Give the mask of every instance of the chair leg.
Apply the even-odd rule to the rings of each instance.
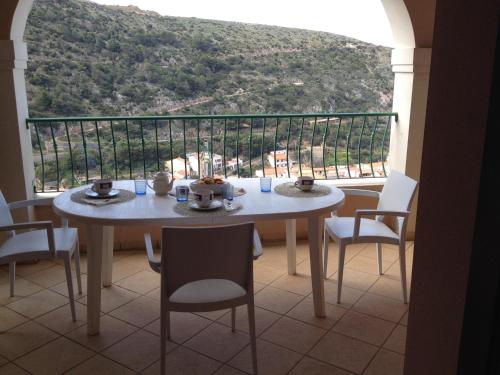
[[[399,246],[399,252],[400,270],[402,289],[403,298],[403,302],[406,304],[408,303],[407,292],[406,261],[405,247],[405,243],[403,241]]]
[[[163,285],[163,280],[164,276],[162,273],[161,299],[160,303],[161,305],[160,328],[160,336],[161,342],[160,349],[161,361],[160,359],[161,366],[161,370],[160,374],[166,374],[166,341],[170,339],[170,313],[167,307],[167,298],[165,289]]]
[[[73,321],[76,321],[76,314],[75,309],[74,294],[72,281],[71,268],[71,261],[70,254],[68,253],[64,253],[64,261],[66,274],[66,278],[68,290],[69,295],[72,318]]]
[[[236,309],[237,308],[233,307],[231,309],[231,324],[232,332],[235,332],[235,325],[236,313]]]
[[[379,275],[381,275],[383,274],[382,269],[382,247],[381,243],[377,243],[376,245],[377,253],[377,263]]]
[[[171,311],[167,310],[166,315],[166,334],[167,340],[169,340],[171,339],[171,335],[170,318],[170,312]]]
[[[77,279],[78,290],[79,294],[82,294],[82,284],[81,279],[80,260],[80,256],[79,245],[77,242],[76,249],[74,254],[75,260],[75,267]]]
[[[253,300],[247,304],[248,313],[249,329],[252,359],[253,374],[256,375],[258,374],[257,357],[256,339],[255,318],[254,305]]]
[[[324,260],[323,258],[324,274],[324,279],[328,279],[327,269],[328,265],[328,261],[329,241],[329,235],[325,228],[323,237],[323,254]]]
[[[10,297],[14,297],[15,282],[16,262],[10,262],[9,265],[10,286]]]
[[[167,319],[167,314],[166,309],[164,305],[162,305],[161,307],[162,313],[161,311],[160,328],[160,334],[161,348],[160,352],[161,360],[161,370],[160,374],[164,375],[166,372],[166,343],[167,337],[165,336],[169,335],[166,333],[167,327],[166,321]]]
[[[342,283],[343,277],[344,263],[345,259],[346,245],[340,241],[339,246],[339,255],[338,276],[338,284],[337,299],[337,303],[341,303],[341,299]]]

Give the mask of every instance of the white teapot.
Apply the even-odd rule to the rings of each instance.
[[[149,182],[148,185],[152,190],[154,190],[156,195],[161,196],[167,195],[170,190],[172,189],[174,181],[173,177],[171,181],[167,172],[159,172],[154,175],[153,180],[153,186],[149,185]]]

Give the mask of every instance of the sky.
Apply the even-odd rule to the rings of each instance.
[[[199,18],[262,24],[331,32],[351,37],[375,44],[392,47],[394,43],[388,20],[380,0],[267,0],[211,0],[178,0],[174,1],[156,0],[91,0],[96,3],[110,5],[134,5],[144,10],[152,10],[162,15]]]

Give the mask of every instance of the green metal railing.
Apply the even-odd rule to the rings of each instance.
[[[386,173],[386,156],[388,152],[391,120],[397,121],[397,113],[312,113],[306,114],[208,115],[188,116],[139,116],[97,117],[33,118],[26,119],[26,126],[31,130],[36,179],[35,189],[40,192],[57,191],[70,187],[88,183],[96,178],[132,179],[165,169],[170,171],[178,178],[196,178],[207,175],[238,178],[271,175],[277,177],[310,175],[317,179],[363,178],[385,177]]]

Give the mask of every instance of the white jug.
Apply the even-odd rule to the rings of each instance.
[[[174,178],[173,177],[171,181],[167,172],[157,172],[153,178],[153,186],[149,185],[149,182],[148,185],[152,190],[154,190],[156,195],[161,196],[167,195],[168,193],[172,188],[174,182]]]

